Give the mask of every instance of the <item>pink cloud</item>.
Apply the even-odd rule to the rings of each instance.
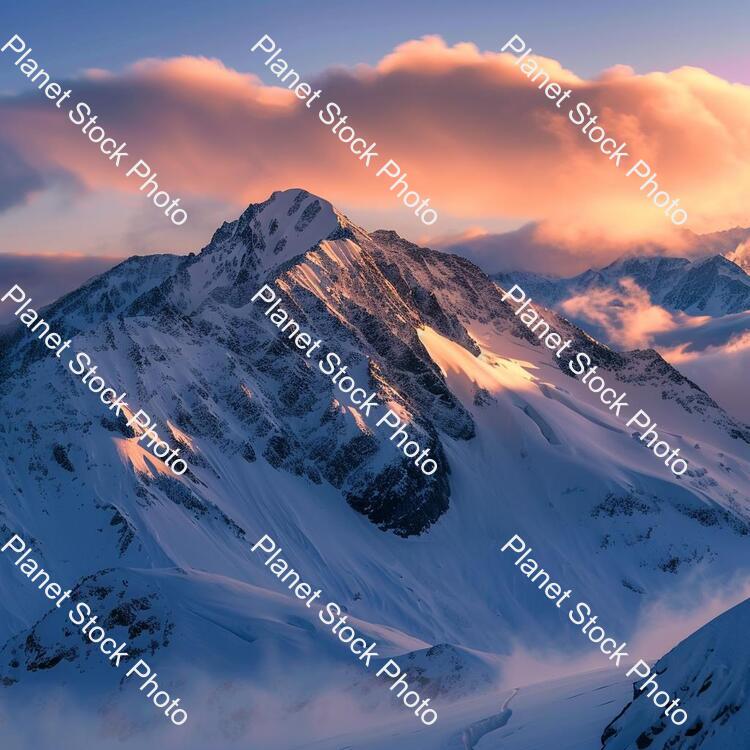
[[[656,336],[670,331],[698,326],[707,321],[708,317],[689,316],[682,312],[671,312],[658,305],[653,304],[647,291],[643,289],[631,278],[625,278],[619,281],[619,290],[604,288],[589,290],[584,294],[569,298],[561,304],[564,314],[598,325],[604,330],[607,340],[626,349],[645,348],[652,345]]]
[[[312,82],[324,91],[320,104],[334,99],[349,116],[349,122],[367,141],[376,141],[380,155],[397,160],[409,174],[408,183],[432,201],[446,221],[435,226],[435,234],[505,220],[538,220],[549,237],[595,248],[598,240],[629,242],[638,237],[656,238],[671,229],[670,222],[641,195],[634,178],[615,168],[519,70],[510,54],[480,51],[471,43],[448,46],[440,37],[427,37],[401,45],[375,65],[325,71]],[[362,165],[310,109],[277,83],[259,55],[248,52],[248,64],[258,75],[240,73],[215,60],[189,57],[140,61],[121,73],[93,72],[71,83],[75,101],[88,100],[107,131],[153,165],[170,193],[238,204],[265,198],[274,189],[301,185],[351,210],[404,218],[406,210],[388,190],[387,179]],[[613,138],[627,141],[630,152],[655,166],[661,182],[690,210],[690,228],[701,231],[744,222],[747,216],[744,195],[750,185],[750,131],[744,126],[750,114],[750,87],[734,85],[695,67],[639,76],[619,65],[590,80],[582,79],[552,59],[538,58],[553,78],[574,89],[573,102],[587,100]],[[65,116],[30,87],[28,94],[3,99],[0,138],[36,176],[67,173],[90,191],[134,192],[139,184],[111,165]],[[412,235],[422,235],[424,227],[415,219]]]

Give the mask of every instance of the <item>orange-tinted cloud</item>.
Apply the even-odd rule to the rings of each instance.
[[[733,262],[748,273],[750,273],[750,241],[745,241],[738,244],[732,252],[726,254],[727,259]]]
[[[310,82],[324,94],[310,109],[284,89],[263,65],[264,54],[248,52],[247,66],[257,76],[228,69],[219,61],[199,58],[141,61],[119,75],[96,70],[71,83],[74,102],[86,100],[99,115],[99,124],[158,170],[161,185],[173,194],[239,203],[265,198],[274,189],[300,185],[347,207],[355,220],[359,211],[398,217],[401,228],[410,221],[408,212],[388,190],[388,180],[357,160],[317,117],[318,106],[336,100],[359,135],[377,143],[381,161],[393,157],[408,173],[408,183],[430,200],[444,218],[433,227],[436,235],[507,219],[540,221],[548,237],[592,245],[594,237],[617,243],[645,237],[653,240],[672,228],[668,219],[639,193],[637,179],[614,167],[567,118],[565,106],[558,110],[519,70],[510,54],[483,52],[467,42],[449,48],[439,37],[427,37],[401,45],[374,66],[328,70]],[[552,59],[537,58],[554,79],[574,91],[569,103],[587,102],[614,139],[627,141],[632,160],[643,158],[658,172],[658,181],[689,210],[688,228],[701,232],[748,222],[744,196],[750,187],[750,87],[729,83],[696,67],[640,76],[620,65],[591,80],[581,79]],[[137,191],[138,183],[106,160],[73,123],[28,84],[30,93],[1,101],[0,139],[16,152],[28,175],[70,174],[88,190]],[[412,236],[424,235],[424,226],[414,218]]]
[[[711,319],[705,316],[690,316],[680,311],[671,312],[660,306],[652,303],[649,293],[640,287],[632,278],[626,277],[619,281],[619,289],[603,288],[587,290],[585,294],[570,297],[561,304],[562,311],[568,316],[597,325],[604,331],[607,340],[626,349],[651,347],[657,335],[676,330],[697,327]]]

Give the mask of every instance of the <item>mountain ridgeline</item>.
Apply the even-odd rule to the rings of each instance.
[[[503,287],[517,283],[540,303],[553,307],[571,297],[583,295],[596,289],[617,289],[620,280],[629,278],[648,293],[652,302],[673,311],[680,311],[696,316],[701,315],[720,316],[750,310],[750,277],[741,266],[721,254],[691,261],[685,258],[657,256],[624,257],[600,269],[590,269],[576,276],[559,278],[536,273],[498,273],[492,277]]]

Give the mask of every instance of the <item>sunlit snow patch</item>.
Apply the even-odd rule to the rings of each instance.
[[[532,390],[535,379],[527,370],[534,365],[523,361],[501,357],[490,352],[483,351],[476,357],[460,345],[443,336],[429,326],[417,330],[418,336],[432,358],[438,365],[448,380],[452,388],[460,393],[463,400],[472,401],[477,388],[483,388],[494,394],[504,390],[519,391],[527,391]]]
[[[169,420],[167,420],[168,427],[175,439],[183,445],[187,447],[192,451],[195,451],[195,447],[192,438],[180,429]]]
[[[117,447],[119,453],[124,462],[130,462],[135,472],[151,476],[155,476],[160,472],[174,478],[175,476],[160,460],[139,445],[137,438],[127,439],[117,438],[113,438]]]

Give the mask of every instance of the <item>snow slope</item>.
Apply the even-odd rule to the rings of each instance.
[[[679,697],[682,705],[689,708],[689,720],[678,728],[667,717],[656,717],[645,691],[633,689],[633,698],[623,711],[606,729],[603,736],[603,750],[629,750],[633,747],[657,750],[745,750],[750,747],[750,707],[747,702],[750,689],[750,653],[744,637],[750,627],[750,600],[746,600],[709,623],[672,650],[655,665],[660,687],[669,690],[674,697]]]

